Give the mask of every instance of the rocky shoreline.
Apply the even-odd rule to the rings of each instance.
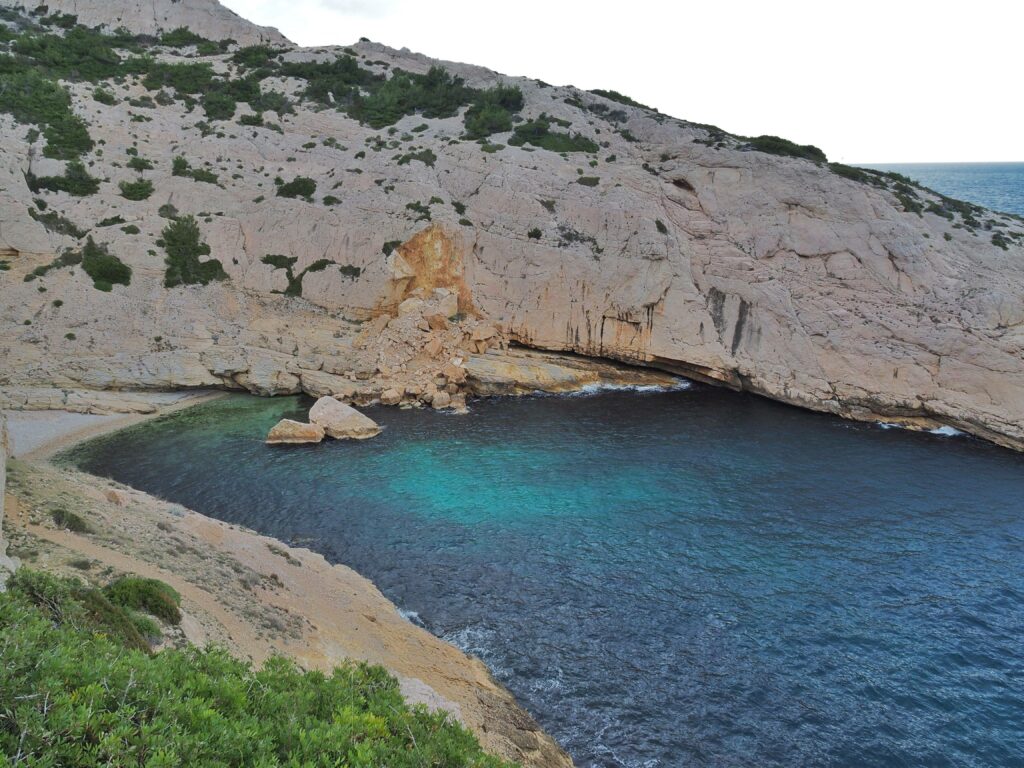
[[[182,397],[150,397],[151,413],[96,415],[85,424],[78,413],[52,411],[14,414],[11,430],[15,455],[9,462],[1,523],[10,555],[24,564],[90,579],[128,572],[163,580],[182,593],[185,616],[180,634],[169,643],[221,644],[239,656],[258,663],[275,654],[285,654],[308,668],[329,668],[346,657],[381,664],[398,677],[407,700],[448,711],[472,730],[486,750],[529,767],[572,766],[571,759],[491,676],[484,664],[406,620],[373,584],[345,566],[330,564],[320,555],[205,516],[131,488],[48,462],[47,458],[77,442],[220,395],[207,392]],[[87,521],[90,533],[75,533],[55,526],[49,512],[59,506]],[[134,397],[127,408],[143,401]]]

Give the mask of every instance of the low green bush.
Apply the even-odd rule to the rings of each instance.
[[[315,181],[311,178],[299,176],[294,179],[290,182],[280,184],[277,188],[277,195],[281,197],[292,198],[302,198],[310,201],[316,190],[317,186]]]
[[[109,292],[114,284],[128,286],[131,280],[132,272],[131,268],[115,256],[109,253],[105,246],[97,245],[90,235],[82,251],[81,258],[81,267],[94,282],[94,288]]]
[[[403,155],[397,161],[397,165],[405,165],[414,160],[418,161],[429,167],[433,167],[437,158],[436,154],[431,149],[422,149],[424,150]]]
[[[579,134],[571,134],[551,130],[551,121],[543,112],[539,117],[533,120],[529,120],[516,126],[512,136],[509,140],[509,145],[520,146],[527,144],[555,152],[582,152],[593,153],[598,151],[599,147],[595,142]]]
[[[179,624],[181,619],[180,604],[180,595],[167,584],[159,580],[134,576],[124,576],[103,589],[111,603],[129,609],[146,612],[170,624]]]
[[[819,163],[827,163],[827,158],[824,152],[813,145],[799,145],[791,141],[776,136],[762,135],[751,139],[747,142],[747,146],[754,150],[770,154],[795,157],[806,159]]]
[[[121,181],[119,185],[122,197],[132,201],[141,201],[149,198],[154,189],[153,183],[146,179],[141,179],[136,181]]]
[[[51,511],[51,516],[54,522],[59,528],[76,533],[91,533],[92,529],[82,517],[74,513],[62,508],[56,508]]]

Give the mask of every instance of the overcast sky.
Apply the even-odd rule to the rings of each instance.
[[[361,37],[445,59],[474,63],[508,74],[535,77],[554,84],[617,90],[673,116],[720,127],[741,135],[773,134],[821,147],[833,161],[860,163],[1024,160],[1024,105],[1020,81],[1024,70],[1024,3],[1014,0],[959,2],[904,0],[844,2],[777,0],[624,1],[529,0],[222,0],[227,6],[256,23],[274,26],[299,45],[349,44]]]

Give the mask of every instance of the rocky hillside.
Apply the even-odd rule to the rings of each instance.
[[[62,0],[41,13],[18,11],[18,0],[0,0],[0,197],[1,383],[7,403],[23,407],[60,401],[70,389],[229,386],[266,394],[301,391],[446,405],[472,385],[473,360],[515,344],[652,366],[848,417],[950,425],[1020,449],[1024,438],[1024,220],[939,196],[902,177],[828,163],[822,151],[773,137],[743,137],[669,117],[613,92],[585,92],[360,42],[349,47],[302,49],[206,0],[111,3]]]

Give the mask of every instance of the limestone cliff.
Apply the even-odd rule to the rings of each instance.
[[[1024,448],[1024,220],[942,197],[899,177],[829,164],[817,150],[766,137],[748,139],[662,115],[619,96],[559,87],[362,42],[347,48],[298,49],[259,30],[216,26],[222,10],[215,2],[155,2],[169,27],[188,26],[204,37],[281,43],[274,51],[205,45],[117,43],[124,63],[115,78],[62,76],[74,114],[86,124],[93,145],[79,152],[95,192],[69,194],[68,160],[48,148],[52,136],[14,113],[0,114],[0,280],[0,381],[8,404],[32,404],[40,389],[230,386],[265,394],[300,391],[372,398],[400,378],[414,394],[450,389],[458,377],[439,375],[442,367],[511,342],[652,366],[851,418],[947,424],[1016,448]],[[152,34],[156,29],[140,3],[69,2],[49,4],[94,23]],[[91,235],[96,246],[132,269],[128,284],[90,277],[81,256]],[[200,231],[186,262],[169,269],[168,226],[193,215]],[[163,68],[172,64],[210,65],[207,75]],[[10,18],[6,23],[18,31],[41,21]],[[44,24],[38,34],[69,34]]]

